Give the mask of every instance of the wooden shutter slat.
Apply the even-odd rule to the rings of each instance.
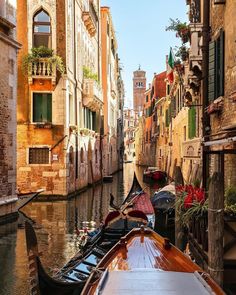
[[[222,96],[224,95],[224,55],[225,57],[224,52],[224,43],[225,43],[224,41],[225,37],[223,29],[220,34],[220,40],[219,44],[220,48],[220,79],[219,91],[219,95]]]
[[[215,98],[215,41],[213,41],[209,43],[209,64],[208,81],[208,98],[209,102],[214,100]]]

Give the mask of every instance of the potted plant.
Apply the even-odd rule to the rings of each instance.
[[[187,43],[189,41],[190,37],[190,31],[188,26],[186,22],[182,23],[178,18],[174,20],[175,19],[170,18],[170,25],[166,27],[166,31],[175,31],[176,33],[176,37],[182,38],[181,39],[183,43]]]
[[[33,63],[39,63],[41,59],[47,59],[47,63],[51,65],[55,65],[57,70],[62,74],[63,74],[65,69],[64,68],[63,62],[61,57],[54,54],[53,49],[48,48],[44,46],[38,46],[40,47],[35,47],[31,48],[31,53],[29,53],[25,56],[23,58],[23,70],[26,75],[29,71],[29,67],[32,66]]]
[[[205,197],[205,193],[203,189],[198,187],[195,187],[191,185],[186,185],[184,186],[180,186],[176,187],[177,199],[176,203],[176,207],[179,212],[179,214],[181,217],[181,221],[184,226],[189,226],[189,224],[192,218],[198,218],[207,212],[208,204]]]

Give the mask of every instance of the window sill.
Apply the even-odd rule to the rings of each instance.
[[[32,123],[34,124],[34,128],[37,129],[52,129],[52,123],[43,122],[41,123]]]

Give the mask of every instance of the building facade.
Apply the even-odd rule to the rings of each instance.
[[[33,1],[18,0],[18,4],[21,8],[18,12],[18,20],[20,28],[17,38],[24,44],[18,62],[19,73],[17,125],[18,137],[18,160],[17,164],[18,172],[17,182],[20,191],[34,190],[40,188],[45,189],[45,194],[63,196],[73,193],[103,178],[103,167],[108,167],[107,161],[114,161],[109,158],[102,159],[103,139],[103,131],[106,127],[105,120],[105,94],[102,65],[102,43],[100,5],[100,1],[96,0],[68,1],[57,0],[40,3]],[[113,117],[112,136],[116,137],[117,117],[115,111]],[[113,82],[115,86],[117,82],[116,71],[114,70]],[[112,63],[116,69],[115,58]],[[22,73],[22,66],[27,70]],[[114,154],[118,155],[115,149]],[[109,110],[109,116],[112,116]]]
[[[0,177],[0,217],[16,212],[17,191],[16,190],[16,106],[17,94],[16,96],[17,88],[17,53],[20,48],[20,44],[16,40],[16,13],[17,5],[16,1],[12,1],[0,0],[0,61],[1,65],[0,78],[0,87],[1,91],[0,95],[1,99],[0,108]]]
[[[123,118],[124,116],[124,162],[131,162],[135,161],[135,155],[136,157],[135,150],[135,136],[136,128],[138,124],[139,116],[138,112],[135,111],[131,109],[126,109],[125,108]]]
[[[103,146],[103,168],[103,172],[104,176],[115,173],[119,169],[120,157],[122,157],[121,146],[122,146],[121,135],[124,131],[121,129],[123,101],[124,89],[121,79],[121,75],[117,50],[117,43],[114,26],[112,20],[111,12],[109,7],[101,7],[101,37],[102,59],[102,85],[103,91],[104,113],[104,123]]]

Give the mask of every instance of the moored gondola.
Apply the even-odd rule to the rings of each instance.
[[[175,185],[173,184],[169,184],[158,191],[151,197],[151,201],[155,212],[155,224],[154,228],[156,232],[170,239],[172,243],[174,243],[175,231]]]
[[[157,183],[161,185],[159,186],[164,186],[167,182],[168,178],[167,177],[167,173],[163,171],[157,169],[159,168],[155,167],[148,167],[148,168],[144,170],[143,175],[143,181],[147,183]]]
[[[27,250],[30,267],[31,286],[32,294],[37,294],[46,295],[50,294],[65,295],[80,294],[83,287],[90,274],[95,268],[104,255],[109,251],[120,238],[128,233],[133,228],[148,224],[148,218],[143,212],[137,209],[138,199],[137,195],[141,194],[142,189],[139,185],[135,176],[130,192],[126,198],[127,202],[123,202],[122,207],[118,210],[110,212],[106,218],[102,227],[96,230],[96,234],[88,240],[79,253],[74,257],[59,271],[52,277],[48,275],[44,269],[40,259],[39,254],[36,235],[31,225],[27,222],[25,228],[26,232]],[[134,208],[128,207],[132,204],[132,199],[136,200]]]
[[[17,202],[17,209],[18,211],[28,204],[28,203],[34,199],[41,193],[45,190],[42,189],[37,190],[36,192],[20,193],[16,196],[18,197]]]

